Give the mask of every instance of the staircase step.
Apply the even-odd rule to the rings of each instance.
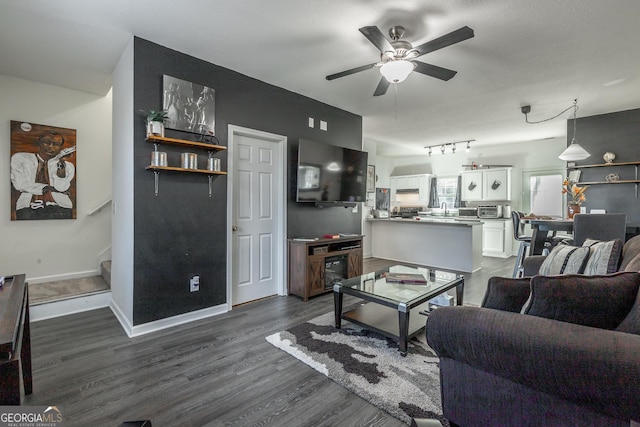
[[[103,261],[101,264],[101,274],[106,283],[110,286],[111,284],[111,264],[112,264],[111,260],[106,260],[108,261]]]
[[[110,291],[110,285],[100,276],[97,275],[88,277],[35,284],[29,284],[29,302],[31,306],[42,304],[90,295]]]

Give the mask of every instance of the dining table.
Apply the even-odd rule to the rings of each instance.
[[[545,242],[550,233],[554,233],[559,231],[566,232],[573,232],[573,219],[528,217],[523,217],[522,222],[529,224],[532,229],[532,234],[530,251],[530,255],[541,255],[545,246]]]

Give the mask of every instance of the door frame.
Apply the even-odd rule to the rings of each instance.
[[[226,235],[227,247],[227,291],[226,298],[228,311],[232,310],[233,274],[233,242],[233,194],[235,177],[234,172],[234,154],[236,146],[236,137],[243,136],[272,141],[278,145],[276,150],[280,163],[280,169],[278,179],[280,183],[273,186],[279,193],[282,204],[274,207],[274,213],[279,219],[279,230],[276,234],[274,256],[279,260],[276,275],[276,279],[278,283],[278,295],[282,296],[287,295],[287,262],[286,251],[287,197],[287,181],[286,177],[287,171],[286,155],[287,151],[287,137],[240,126],[228,124],[227,186],[227,231]]]

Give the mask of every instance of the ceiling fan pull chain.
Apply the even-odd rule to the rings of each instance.
[[[397,116],[398,110],[397,102],[398,88],[398,84],[396,83],[392,84],[394,85],[395,92],[394,93],[394,100],[395,116],[395,120],[399,119],[398,118],[398,114]]]

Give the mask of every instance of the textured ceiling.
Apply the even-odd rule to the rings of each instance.
[[[145,0],[5,0],[0,3],[0,74],[105,95],[111,86],[111,74],[132,34],[363,116],[365,139],[377,143],[379,155],[398,156],[425,154],[424,146],[475,138],[478,144],[492,145],[565,136],[568,112],[557,119],[536,125],[526,125],[519,107],[532,104],[531,121],[554,116],[579,99],[579,117],[640,107],[640,57],[636,46],[640,36],[640,0],[561,0],[396,0],[214,0],[149,1]],[[377,25],[385,34],[393,24],[406,27],[405,38],[416,46],[466,25],[474,29],[476,37],[421,57],[422,61],[459,71],[448,83],[415,73],[381,97],[372,97],[380,76],[376,68],[329,82],[324,76],[379,60],[379,52],[357,29],[369,25]]]

